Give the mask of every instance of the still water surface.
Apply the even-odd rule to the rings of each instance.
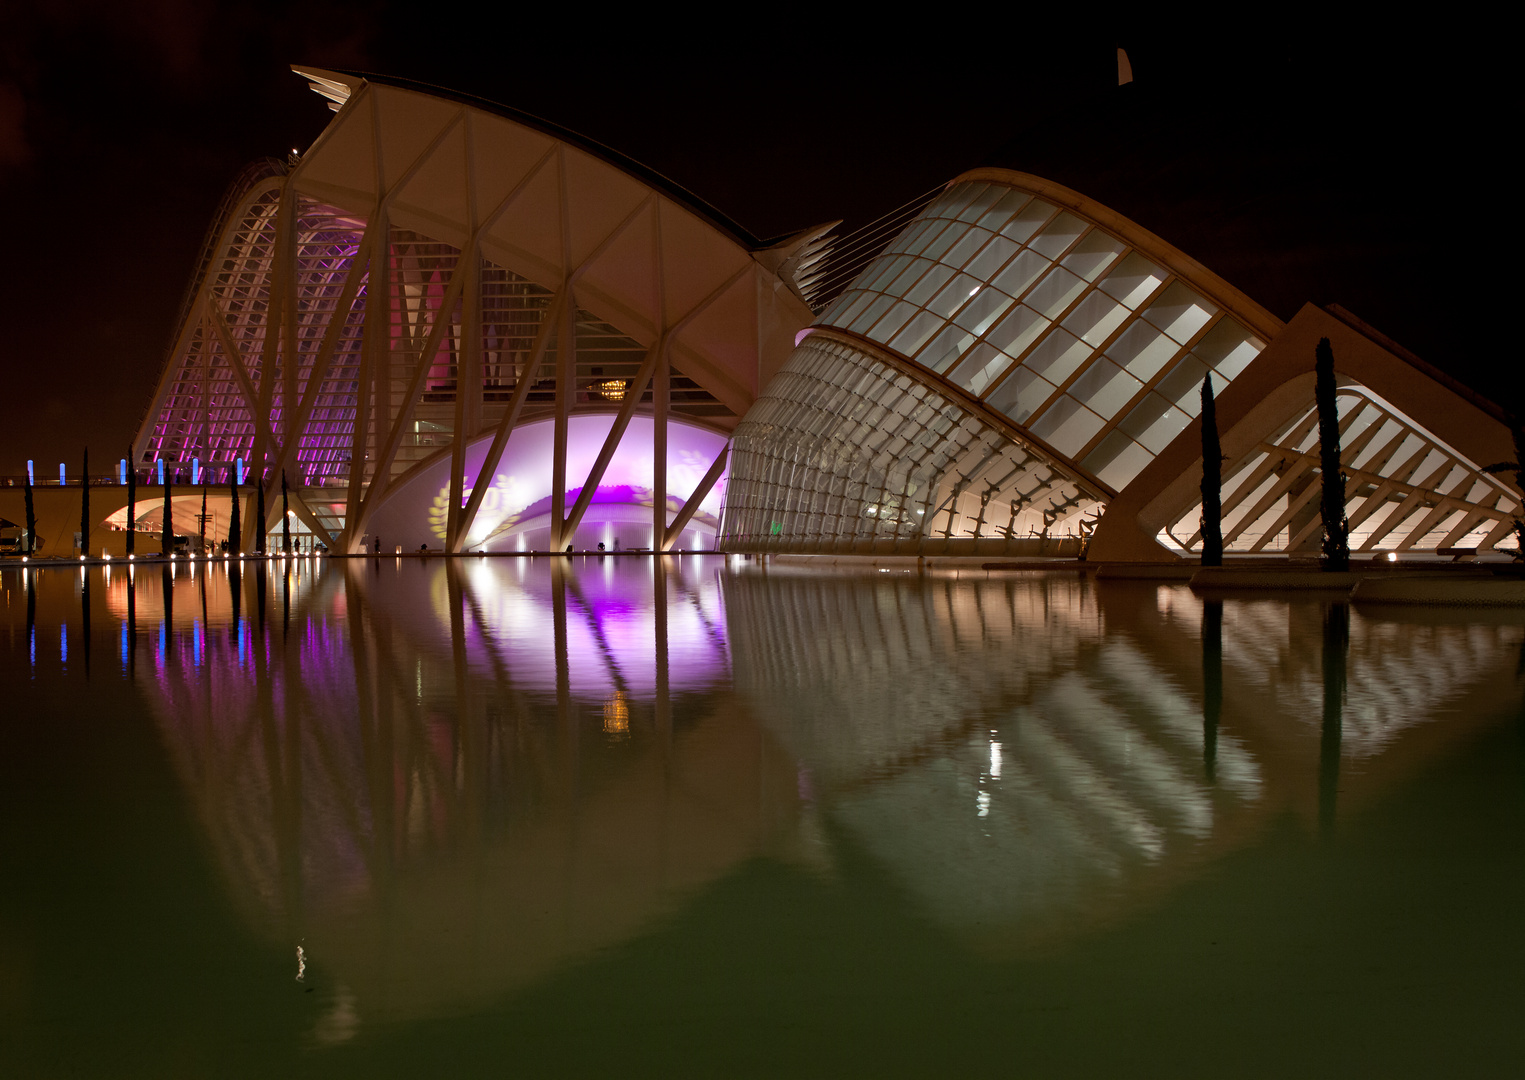
[[[1062,1076],[1519,1075],[1525,1054],[1525,742],[1520,703],[1525,616],[1360,609],[1307,598],[1201,600],[1183,586],[1097,582],[1072,573],[955,576],[767,572],[712,557],[297,562],[291,570],[5,570],[0,577],[0,1076]]]

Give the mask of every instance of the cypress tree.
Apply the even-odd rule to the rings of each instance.
[[[230,471],[231,477],[230,489],[231,493],[231,509],[228,538],[227,542],[229,555],[235,555],[239,552],[241,544],[240,525],[239,488],[236,463]]]
[[[88,446],[84,450],[82,468],[81,525],[79,554],[86,554],[88,550],[90,530],[88,455]]]
[[[1201,428],[1203,467],[1201,484],[1202,504],[1201,532],[1202,536],[1201,566],[1216,567],[1223,565],[1223,540],[1221,524],[1221,509],[1222,455],[1216,417],[1214,396],[1210,374],[1204,380],[1201,390]]]
[[[281,479],[283,551],[289,553],[291,549],[291,542],[289,522],[289,507],[287,479],[283,468]]]
[[[203,498],[199,520],[199,543],[202,554],[206,552],[206,528],[208,493],[208,483],[205,472],[203,472]]]
[[[171,473],[166,470],[163,488],[163,520],[161,530],[161,540],[162,554],[167,557],[173,553],[173,532],[171,490]]]
[[[36,552],[36,524],[32,482],[29,472],[24,491],[24,497],[27,537],[27,545],[26,554],[30,556]]]
[[[1318,414],[1322,478],[1323,570],[1331,572],[1343,572],[1349,569],[1348,520],[1345,513],[1345,479],[1341,470],[1340,437],[1332,349],[1328,338],[1321,338],[1316,349],[1316,384],[1315,391]]]
[[[128,468],[126,478],[128,490],[127,497],[127,521],[126,552],[129,556],[135,553],[135,534],[136,530],[135,509],[136,481],[136,468]],[[129,465],[135,465],[132,456],[131,447],[127,460]]]

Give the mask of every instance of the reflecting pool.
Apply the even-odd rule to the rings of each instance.
[[[1511,1075],[1525,1064],[1525,744],[1525,613],[1362,608],[1313,597],[1200,598],[1181,584],[1109,582],[1078,573],[802,572],[707,556],[385,559],[0,571],[0,1076],[937,1076],[965,1069],[1034,1076]]]

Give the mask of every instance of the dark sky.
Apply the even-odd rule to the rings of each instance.
[[[1254,31],[1080,21],[1044,25],[1018,14],[977,25],[967,7],[950,30],[850,17],[699,34],[647,9],[626,23],[569,8],[534,16],[504,5],[501,18],[405,3],[0,1],[0,186],[10,247],[0,273],[6,331],[0,343],[0,473],[19,473],[25,458],[74,464],[87,441],[101,471],[124,453],[154,390],[183,291],[210,217],[228,182],[250,160],[308,146],[332,114],[287,67],[291,62],[373,71],[429,82],[510,104],[597,139],[667,175],[763,237],[838,218],[860,225],[971,166],[991,160],[1048,175],[1108,203],[1178,244],[1287,319],[1303,299],[1341,302],[1399,341],[1498,400],[1514,395],[1518,348],[1490,336],[1519,302],[1487,283],[1518,229],[1494,224],[1521,127],[1520,93],[1486,28],[1424,29],[1396,35],[1298,25]],[[1138,93],[1118,96],[1114,50],[1128,48]]]

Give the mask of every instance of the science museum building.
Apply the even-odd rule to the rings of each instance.
[[[250,168],[230,191],[210,230],[155,397],[133,448],[136,467],[225,486],[239,468],[277,521],[283,477],[293,524],[333,550],[557,551],[574,548],[913,555],[1053,556],[1132,561],[1187,558],[1200,549],[1201,385],[1211,377],[1223,450],[1223,533],[1229,553],[1316,554],[1321,536],[1314,352],[1321,337],[1333,345],[1353,553],[1465,553],[1512,547],[1520,493],[1484,466],[1514,456],[1505,414],[1337,306],[1306,305],[1287,323],[1164,240],[1082,193],[1027,173],[989,167],[959,175],[918,207],[841,289],[822,286],[845,261],[833,255],[832,223],[774,240],[759,239],[660,176],[602,146],[505,107],[396,79],[302,69],[337,115],[307,152]],[[182,486],[174,496],[176,526],[194,519],[200,499]]]

